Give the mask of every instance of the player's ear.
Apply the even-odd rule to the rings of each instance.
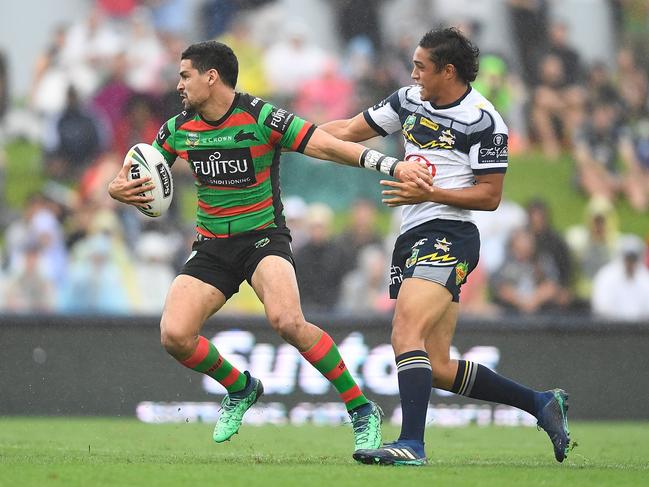
[[[214,85],[219,78],[219,74],[217,70],[215,69],[210,69],[208,73],[208,83],[210,86]]]

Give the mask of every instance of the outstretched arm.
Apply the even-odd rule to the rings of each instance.
[[[426,187],[432,184],[432,177],[425,164],[412,161],[399,161],[394,158],[388,157],[375,150],[371,150],[357,143],[341,140],[331,135],[324,130],[317,128],[312,135],[307,144],[304,151],[306,155],[320,159],[333,161],[348,166],[360,166],[381,171],[386,174],[392,175],[402,181],[410,181],[421,187]]]
[[[380,135],[367,123],[362,113],[361,113],[350,119],[344,119],[332,121],[319,126],[321,129],[337,138],[346,141],[361,142]]]

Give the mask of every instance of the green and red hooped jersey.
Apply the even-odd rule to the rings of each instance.
[[[198,200],[196,223],[197,232],[207,237],[226,238],[235,234],[265,228],[286,228],[280,196],[279,175],[279,163],[281,148],[303,152],[316,126],[259,98],[243,93],[236,93],[233,103],[227,113],[218,121],[207,121],[194,111],[184,111],[167,121],[160,129],[153,146],[161,152],[171,166],[177,157],[187,160],[195,179]]]

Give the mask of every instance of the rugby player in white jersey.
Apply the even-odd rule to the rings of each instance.
[[[446,28],[425,33],[414,52],[412,77],[416,85],[401,88],[383,101],[352,118],[323,124],[321,128],[341,139],[358,142],[400,131],[404,137],[406,160],[418,160],[427,163],[433,176],[433,186],[416,182],[383,181],[386,205],[403,207],[400,235],[395,244],[391,267],[390,295],[396,302],[391,338],[396,360],[403,416],[401,433],[398,439],[377,449],[355,451],[354,459],[369,464],[423,465],[427,461],[424,446],[424,429],[431,388],[435,387],[473,398],[514,406],[535,416],[552,441],[556,460],[562,462],[568,452],[567,395],[563,390],[536,391],[510,380],[479,364],[463,360],[450,360],[450,350],[458,316],[460,288],[478,262],[480,243],[478,230],[471,220],[472,210],[494,211],[499,205],[508,161],[508,133],[506,125],[491,103],[470,86],[477,76],[479,51],[458,29]]]

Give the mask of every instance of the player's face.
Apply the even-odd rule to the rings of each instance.
[[[180,65],[180,69],[179,73],[180,79],[177,86],[177,90],[181,97],[185,109],[197,109],[206,101],[210,93],[210,70],[205,73],[201,73],[192,66],[192,60],[182,59]]]
[[[420,88],[420,95],[422,100],[434,102],[438,96],[440,89],[446,81],[447,77],[446,69],[440,68],[430,59],[428,49],[418,46],[415,51],[413,57],[413,70],[410,76]]]

